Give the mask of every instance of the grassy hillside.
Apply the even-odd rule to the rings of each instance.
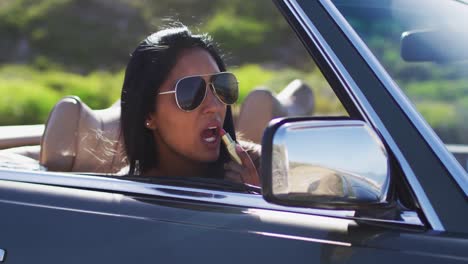
[[[156,1],[138,0],[0,0],[0,104],[0,124],[43,123],[53,104],[62,97],[69,94],[78,95],[93,108],[106,108],[119,97],[123,76],[123,70],[133,49],[147,35],[169,21],[178,20],[187,24],[195,31],[209,32],[224,50],[226,60],[241,81],[241,102],[250,90],[261,85],[278,92],[289,82],[296,78],[304,79],[313,88],[316,95],[317,112],[323,114],[342,112],[342,108],[333,93],[317,70],[296,37],[270,0],[245,1],[241,0],[160,0]],[[432,126],[447,143],[468,143],[468,126],[465,121],[468,117],[468,91],[466,67],[423,64],[404,64],[399,55],[399,43],[402,28],[390,27],[386,20],[373,23],[354,25],[366,29],[371,34],[364,36],[372,49]]]
[[[108,107],[119,98],[123,79],[124,71],[114,73],[97,71],[82,75],[53,69],[40,70],[25,66],[15,65],[7,65],[0,68],[0,125],[11,125],[43,123],[55,103],[62,97],[68,95],[74,95],[78,96],[93,109],[100,109]],[[317,112],[326,113],[344,112],[339,103],[318,71],[308,73],[290,69],[274,70],[266,70],[257,65],[246,65],[231,70],[238,76],[240,83],[240,96],[238,104],[242,103],[246,95],[253,89],[260,86],[268,88],[278,92],[294,79],[300,78],[306,81],[314,90],[316,98]]]

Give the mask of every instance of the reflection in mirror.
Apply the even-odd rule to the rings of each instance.
[[[312,120],[284,124],[277,129],[273,138],[272,161],[272,193],[276,198],[286,202],[316,204],[327,206],[342,205],[371,204],[385,202],[389,183],[389,170],[387,153],[384,146],[378,137],[364,122],[355,120]]]

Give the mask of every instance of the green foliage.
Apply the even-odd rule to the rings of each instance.
[[[0,0],[0,51],[0,60],[4,63],[27,63],[32,66],[0,66],[0,124],[43,123],[55,102],[64,95],[76,95],[93,108],[105,108],[119,98],[123,77],[122,69],[128,61],[128,55],[145,36],[168,23],[166,18],[180,19],[195,31],[209,32],[227,54],[226,58],[228,65],[242,65],[231,69],[240,79],[240,104],[251,90],[260,86],[279,92],[294,79],[303,79],[313,90],[316,98],[316,114],[341,114],[345,112],[332,90],[316,68],[310,68],[310,58],[270,0],[247,1],[243,0],[160,0],[156,1],[138,0]],[[352,9],[346,16],[392,76],[416,104],[422,114],[446,142],[468,143],[468,90],[466,65],[440,65],[429,63],[406,63],[400,57],[400,36],[407,26],[391,22],[384,9],[367,12]],[[367,18],[367,23],[357,18],[363,16]]]
[[[315,115],[347,115],[341,103],[337,98],[333,91],[319,70],[316,68],[310,71],[303,71],[287,68],[276,72],[273,78],[269,81],[269,85],[278,93],[291,82],[296,79],[300,79],[310,86],[314,93],[315,99]]]
[[[238,102],[241,103],[251,90],[267,84],[274,76],[274,73],[275,72],[263,69],[258,65],[249,64],[239,68],[231,69],[231,70],[236,76],[239,81],[239,98]]]
[[[425,119],[433,126],[438,127],[446,127],[453,126],[455,122],[456,113],[455,108],[453,105],[447,103],[435,102],[429,102],[425,102],[417,103],[416,106]]]
[[[267,0],[259,0],[254,2],[218,0],[214,2],[210,0],[162,0],[156,1],[134,0],[117,0],[113,1],[91,0],[0,0],[0,33],[2,37],[0,49],[12,51],[7,53],[0,53],[0,60],[15,64],[18,61],[32,63],[38,60],[37,56],[44,58],[68,71],[83,73],[99,70],[115,70],[123,68],[128,60],[128,55],[145,36],[170,23],[171,18],[187,24],[194,31],[208,31],[228,54],[227,60],[229,64],[259,63],[273,59],[283,64],[304,66],[304,51],[284,20],[276,9],[273,3]]]
[[[25,66],[16,66],[11,65],[0,68],[0,125],[13,125],[43,123],[46,119],[51,109],[60,98],[67,95],[74,95],[78,96],[93,109],[107,108],[120,97],[120,91],[123,80],[123,71],[116,74],[101,72],[91,73],[85,76],[56,70],[51,70],[41,71]]]
[[[40,1],[30,0],[1,0],[5,2],[0,6],[0,23],[9,25],[14,27],[15,26],[23,30],[29,25],[39,20],[52,9],[59,7],[66,4],[72,0],[44,0]]]
[[[7,81],[3,80],[0,84],[0,125],[8,125],[31,124],[44,123],[51,108],[58,100],[60,98],[59,94],[45,87],[26,80],[13,80]]]
[[[243,52],[252,52],[252,46],[258,46],[263,43],[270,29],[268,25],[259,21],[249,18],[236,16],[232,14],[221,13],[217,14],[210,20],[205,28],[214,38],[221,41],[221,45],[227,50],[236,54],[239,54]],[[254,51],[258,53],[258,50]]]
[[[468,120],[468,96],[463,96],[458,99],[453,101],[435,101],[430,99],[423,99],[419,98],[419,101],[416,101],[416,107],[426,120],[441,138],[445,143],[460,144],[468,144],[468,123],[465,122]]]
[[[413,29],[405,18],[412,10],[392,10],[391,14],[384,8],[375,12],[383,12],[378,15],[364,10],[349,10],[347,16],[353,26],[386,69],[413,102],[424,117],[445,143],[468,144],[468,100],[468,68],[466,63],[457,63],[407,62],[400,57],[401,35],[405,31]],[[432,16],[427,18],[427,25],[435,23]],[[402,15],[402,19],[395,19],[400,11],[409,13]],[[420,16],[415,21],[424,17]]]
[[[118,99],[120,95],[119,92],[121,88],[121,82],[119,85],[116,79],[121,79],[108,73],[101,73],[97,72],[84,76],[69,73],[59,72],[49,72],[37,81],[39,83],[58,93],[65,95],[77,95],[92,108],[103,108],[108,106]]]
[[[405,85],[407,94],[414,100],[427,100],[449,102],[454,102],[458,99],[468,96],[468,88],[467,81],[462,79],[457,80],[437,80],[421,82],[412,82]]]
[[[278,70],[265,69],[257,65],[245,65],[243,66],[232,70],[238,78],[240,83],[240,94],[239,103],[240,105],[251,90],[258,88],[265,88],[277,93],[281,92],[289,83],[296,79],[300,79],[310,86],[314,93],[316,106],[315,111],[315,115],[346,115],[346,112],[328,84],[317,68],[309,72],[300,71],[290,68],[285,68]]]
[[[128,55],[131,51],[145,35],[147,26],[142,18],[141,9],[131,6],[123,0],[108,3],[101,1],[53,0],[1,0],[7,2],[0,4],[0,31],[3,43],[0,43],[0,48],[11,51],[7,53],[0,53],[0,58],[4,61],[14,61],[18,60],[33,63],[38,56],[45,57],[53,63],[72,71],[79,72],[88,72],[100,69],[113,70],[122,68],[128,59]]]
[[[79,96],[81,100],[94,109],[100,109],[108,107],[119,98],[124,74],[123,70],[114,74],[107,72],[93,72],[86,75],[75,74],[54,69],[40,70],[25,66],[14,65],[0,67],[0,125],[12,125],[44,123],[50,110],[60,98],[69,95]],[[237,75],[240,82],[240,97],[237,105],[241,105],[245,97],[251,90],[261,87],[266,88],[278,93],[292,81],[296,79],[303,79],[314,91],[316,103],[316,113],[321,114],[329,114],[344,113],[341,105],[331,91],[318,70],[306,72],[290,69],[272,70],[263,68],[258,65],[249,64],[231,70]]]

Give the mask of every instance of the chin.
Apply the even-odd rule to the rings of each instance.
[[[213,162],[218,160],[220,155],[219,152],[217,153],[208,153],[205,155],[202,156],[204,157],[199,157],[199,160],[203,162]]]

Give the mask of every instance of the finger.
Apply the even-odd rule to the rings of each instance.
[[[244,151],[240,145],[236,145],[236,151],[240,158],[244,166],[248,171],[249,173],[253,173],[254,170],[256,174],[256,170],[252,160],[251,159],[247,152],[245,150]]]
[[[247,181],[245,182],[253,185],[260,186],[260,180],[258,176],[257,171],[253,162],[248,154],[245,150],[243,150],[241,146],[237,144],[236,147],[236,151],[240,158],[244,166],[247,171],[241,175],[244,176],[244,175],[247,177],[242,177]]]

